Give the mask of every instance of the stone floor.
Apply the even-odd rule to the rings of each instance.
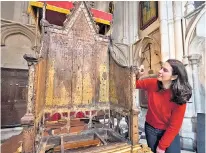
[[[14,128],[9,128],[1,129],[1,143],[13,136],[18,135],[22,132],[23,128],[21,127],[16,127]]]

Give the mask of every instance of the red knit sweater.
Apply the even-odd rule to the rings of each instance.
[[[163,150],[166,150],[170,145],[174,139],[177,134],[178,134],[182,124],[186,108],[186,104],[180,105],[170,101],[171,95],[171,91],[170,89],[164,90],[166,91],[157,92],[158,87],[157,84],[157,79],[155,78],[148,78],[150,79],[138,80],[136,82],[136,88],[139,89],[144,89],[147,91],[148,95],[148,109],[146,117],[146,122],[147,122],[152,126],[159,129],[166,130],[166,131],[159,142],[158,147]]]

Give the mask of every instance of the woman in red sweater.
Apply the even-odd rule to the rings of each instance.
[[[168,59],[163,65],[159,73],[157,78],[151,78],[140,80],[139,81],[139,77],[144,73],[141,69],[137,75],[136,88],[139,89],[145,89],[148,93],[148,109],[146,117],[145,128],[146,139],[149,147],[151,148],[154,153],[180,153],[181,148],[180,145],[180,138],[178,134],[182,124],[186,108],[186,103],[191,97],[192,93],[192,89],[188,81],[188,78],[186,70],[184,66],[180,61],[173,59]],[[140,69],[144,67],[141,66]]]

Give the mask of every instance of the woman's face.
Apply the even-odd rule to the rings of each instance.
[[[167,82],[172,80],[172,68],[168,62],[165,62],[160,70],[159,69],[158,78],[157,79],[162,82]]]

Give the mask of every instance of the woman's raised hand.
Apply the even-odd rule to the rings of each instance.
[[[137,66],[133,67],[133,68],[135,75],[136,73],[136,78],[138,79],[139,78],[144,74],[145,70],[144,69],[144,65],[139,66],[141,67],[135,67]]]
[[[145,72],[144,65],[141,65],[139,68],[139,74],[141,77],[144,73]]]

